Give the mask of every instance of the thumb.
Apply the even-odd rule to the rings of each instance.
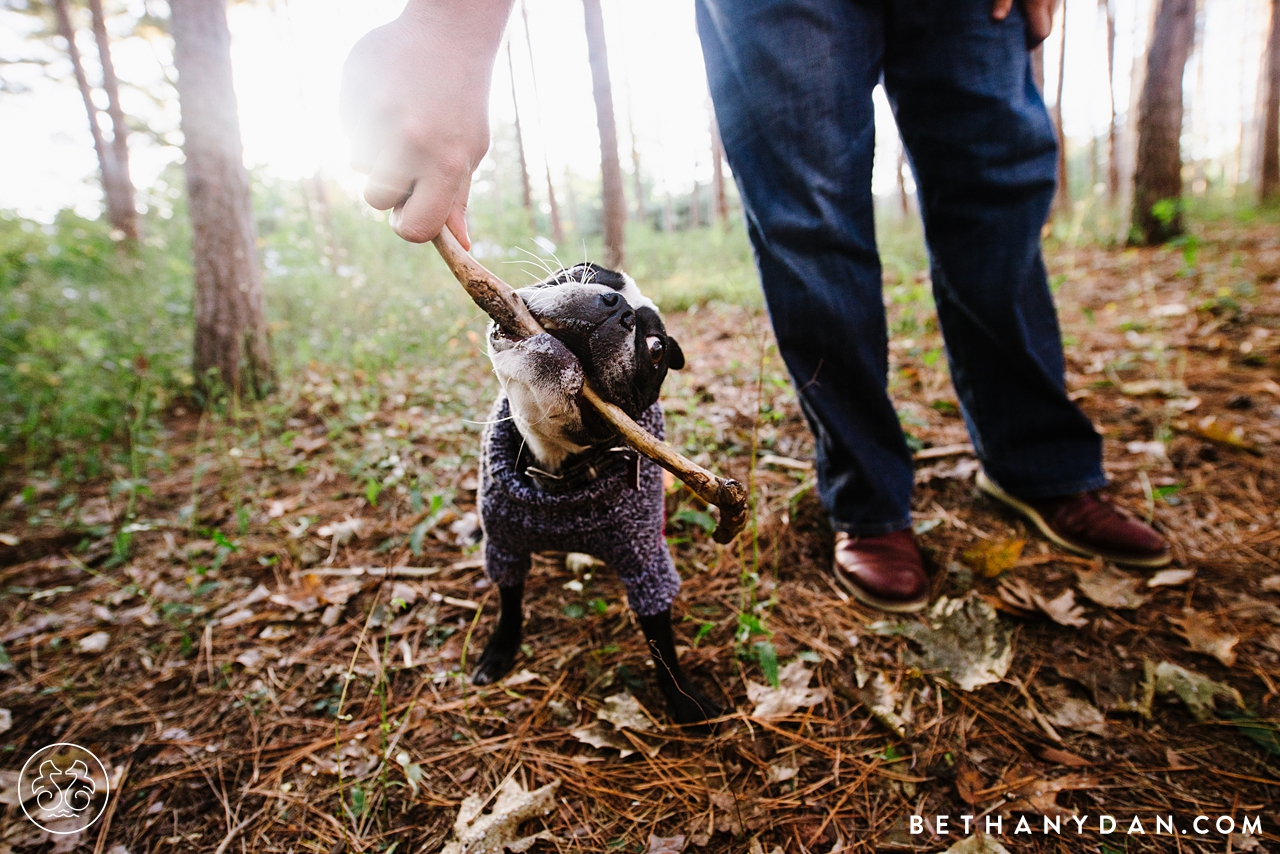
[[[1006,19],[1012,8],[1013,4],[1013,0],[995,0],[992,10],[992,19],[998,21],[1002,21]]]
[[[471,243],[467,229],[466,214],[468,204],[471,181],[471,173],[468,172],[464,177],[449,213],[445,224],[458,240],[465,250],[471,251]]]

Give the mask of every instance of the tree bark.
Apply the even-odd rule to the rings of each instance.
[[[605,266],[614,269],[621,269],[624,263],[624,230],[626,213],[622,174],[619,161],[617,136],[602,12],[599,0],[583,0],[585,24],[601,151],[602,189],[602,224],[605,248]]]
[[[1182,166],[1180,144],[1183,116],[1183,75],[1194,41],[1197,0],[1161,0],[1155,18],[1154,33],[1148,55],[1146,76],[1139,102],[1137,124],[1138,138],[1131,241],[1143,246],[1163,242],[1182,234]]]
[[[718,128],[718,124],[713,113],[711,120],[712,166],[712,194],[713,214],[715,221],[723,225],[727,223],[728,215],[728,210],[724,172],[724,154],[723,145]]]
[[[1116,99],[1115,86],[1115,60],[1116,26],[1115,0],[1099,0],[1099,5],[1103,7],[1106,15],[1108,88],[1110,115],[1110,122],[1108,128],[1107,179],[1108,199],[1114,205],[1120,193],[1120,177]]]
[[[514,116],[514,123],[521,178],[522,204],[529,217],[531,227],[536,233],[537,225],[533,205],[531,183],[524,144],[520,113],[516,90],[514,68],[511,45],[509,40],[507,46],[507,52]]]
[[[536,117],[540,136],[544,140],[543,150],[552,239],[557,245],[564,242],[564,234],[560,210],[552,178],[547,151],[545,131],[542,122],[541,104],[526,4],[522,1],[520,7],[530,65],[530,77],[534,92]]]
[[[1270,28],[1266,52],[1265,98],[1262,119],[1260,200],[1265,203],[1280,201],[1280,0],[1272,0]]]
[[[262,310],[262,296],[248,175],[245,168],[232,74],[226,0],[170,0],[185,160],[195,274],[195,321],[194,368],[197,382],[208,392],[217,390],[209,381],[212,374],[226,391],[239,395],[261,395],[270,387],[272,376],[268,333]]]
[[[59,33],[67,43],[67,51],[87,115],[95,152],[98,158],[107,218],[112,227],[120,232],[126,241],[135,242],[138,236],[138,221],[132,185],[129,181],[126,167],[122,178],[121,167],[114,149],[109,146],[99,123],[99,110],[93,101],[92,90],[85,71],[82,56],[76,43],[74,25],[71,19],[67,0],[52,0]],[[109,52],[103,52],[104,69],[110,66]],[[98,49],[104,48],[100,40]]]
[[[125,233],[125,240],[136,242],[140,236],[140,227],[136,204],[136,192],[130,173],[128,142],[129,128],[120,102],[119,84],[111,54],[109,37],[101,0],[89,0],[92,24],[103,73],[103,88],[108,100],[108,114],[112,123],[112,144],[115,172],[113,179],[117,185],[113,194],[117,200],[119,221],[115,226]]]

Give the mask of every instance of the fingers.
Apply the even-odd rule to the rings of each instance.
[[[434,239],[449,220],[451,230],[465,248],[470,249],[464,218],[467,194],[470,186],[470,168],[456,169],[438,168],[414,183],[410,194],[393,208],[389,223],[397,235],[409,242],[424,243]]]
[[[1013,4],[1013,0],[995,0],[992,10],[992,18],[997,21],[1002,21],[1006,19],[1012,9]]]
[[[466,216],[471,178],[470,172],[465,177],[463,183],[446,220],[446,224],[465,250],[471,251],[471,244],[467,228]]]

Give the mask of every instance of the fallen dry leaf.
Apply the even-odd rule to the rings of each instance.
[[[537,841],[553,839],[552,833],[545,830],[529,836],[519,836],[519,828],[525,821],[549,814],[555,806],[555,792],[561,781],[557,780],[533,791],[529,791],[510,776],[496,792],[496,798],[489,813],[481,813],[491,796],[467,795],[460,807],[454,825],[454,839],[445,845],[440,854],[502,854],[506,851],[525,852]]]
[[[1122,383],[1120,387],[1121,394],[1131,397],[1158,396],[1169,398],[1189,397],[1189,392],[1184,384],[1176,380],[1151,379]]]
[[[1055,665],[1055,669],[1063,677],[1076,682],[1089,689],[1098,708],[1105,712],[1119,711],[1124,712],[1135,712],[1147,718],[1151,712],[1152,688],[1146,669],[1100,666],[1094,662],[1063,662]]]
[[[1059,625],[1078,628],[1088,625],[1089,621],[1084,615],[1083,609],[1076,604],[1074,590],[1068,589],[1053,599],[1045,601],[1038,601],[1041,610]]]
[[[790,756],[788,762],[781,761],[769,764],[766,769],[765,778],[768,783],[779,783],[784,782],[793,778],[798,774],[798,769],[794,764],[794,756]]]
[[[683,834],[670,837],[660,837],[650,834],[645,854],[681,854],[686,844],[686,838]]]
[[[1262,591],[1269,592],[1280,593],[1280,574],[1276,574],[1263,579],[1260,585]]]
[[[1189,763],[1180,755],[1171,748],[1166,748],[1165,757],[1169,767],[1175,769],[1188,769],[1196,767]]]
[[[1074,591],[1069,589],[1052,599],[1047,599],[1022,578],[1006,578],[1001,580],[998,592],[1002,601],[1024,611],[1040,611],[1060,625],[1079,628],[1088,625],[1088,620],[1084,615],[1083,609],[1075,603]]]
[[[971,691],[983,685],[1000,681],[1007,674],[1013,655],[1010,631],[987,602],[977,593],[971,593],[962,599],[939,598],[925,615],[926,622],[877,622],[867,628],[882,636],[900,635],[912,641],[921,651],[909,647],[904,655],[907,664],[928,671],[937,671],[962,690]]]
[[[956,777],[955,783],[958,795],[963,801],[971,806],[977,806],[977,793],[983,789],[984,785],[981,775],[967,759],[962,759]]]
[[[79,652],[86,653],[100,653],[105,650],[110,641],[110,633],[103,631],[99,631],[91,634],[81,639],[77,643],[77,648]]]
[[[1099,783],[1098,779],[1077,775],[1069,775],[1060,778],[1035,780],[1018,787],[1013,792],[1018,798],[1007,805],[1009,812],[1026,812],[1049,817],[1062,817],[1076,815],[1076,810],[1059,806],[1056,799],[1061,791],[1095,789]]]
[[[984,541],[964,551],[961,556],[962,561],[986,578],[995,578],[1012,567],[1021,556],[1026,540],[1021,538],[995,541]]]
[[[1147,582],[1147,586],[1151,588],[1166,586],[1178,586],[1185,583],[1195,577],[1197,571],[1193,569],[1166,569],[1156,573]]]
[[[751,716],[762,719],[787,717],[802,707],[810,707],[826,699],[828,691],[824,688],[809,689],[808,685],[812,674],[799,658],[785,665],[779,673],[779,684],[777,688],[747,681],[748,699],[756,705]]]
[[[612,749],[619,751],[619,758],[625,758],[637,752],[636,747],[621,733],[605,723],[598,721],[583,727],[579,727],[571,730],[569,734],[582,743],[601,749]]]
[[[1097,565],[1089,570],[1077,570],[1077,580],[1080,591],[1086,597],[1097,604],[1109,608],[1123,610],[1134,610],[1146,604],[1151,599],[1149,595],[1141,593],[1142,579],[1104,565]]]
[[[639,732],[654,731],[656,727],[639,702],[629,693],[619,693],[605,699],[602,707],[597,713],[598,719],[610,723],[617,729],[627,728]]]
[[[1262,452],[1255,443],[1245,437],[1242,426],[1231,427],[1217,420],[1217,416],[1207,416],[1195,422],[1177,421],[1174,425],[1178,430],[1191,433],[1215,444],[1234,449],[1243,450],[1251,454],[1260,456]]]
[[[896,711],[903,705],[903,698],[898,687],[891,683],[883,671],[878,671],[871,678],[859,667],[855,672],[858,688],[856,694],[874,717],[891,730],[901,736],[905,736],[906,725],[910,722]]]
[[[954,844],[943,853],[946,854],[1010,854],[1009,850],[993,837],[979,832]]]
[[[1087,767],[1093,764],[1088,760],[1068,751],[1050,747],[1045,747],[1040,752],[1040,756],[1047,761],[1052,762],[1070,767]]]
[[[1055,727],[1088,732],[1098,735],[1104,735],[1108,732],[1104,714],[1096,707],[1090,703],[1072,696],[1064,686],[1051,685],[1049,686],[1037,686],[1037,691],[1046,710],[1046,717]]]
[[[1210,655],[1216,658],[1226,666],[1232,667],[1238,658],[1234,647],[1241,641],[1239,636],[1219,631],[1215,628],[1207,615],[1186,609],[1182,618],[1168,618],[1179,631],[1192,651]]]
[[[1244,709],[1244,703],[1240,694],[1235,688],[1213,680],[1169,662],[1162,662],[1153,669],[1151,683],[1155,693],[1164,696],[1172,694],[1181,699],[1195,718],[1202,722],[1211,718],[1215,711],[1215,701],[1220,698],[1229,701],[1239,708]]]

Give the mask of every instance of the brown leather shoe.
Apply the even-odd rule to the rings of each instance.
[[[928,603],[929,582],[924,570],[921,556],[910,529],[887,534],[875,536],[854,536],[840,531],[836,535],[833,573],[837,579],[857,600],[880,610],[898,613],[919,611]]]
[[[1144,568],[1157,568],[1170,564],[1171,558],[1167,541],[1152,528],[1110,502],[1099,492],[1086,492],[1060,498],[1029,501],[1022,501],[1010,495],[980,470],[976,482],[981,490],[1030,520],[1046,538],[1069,551],[1092,557],[1099,557],[1119,565]]]

